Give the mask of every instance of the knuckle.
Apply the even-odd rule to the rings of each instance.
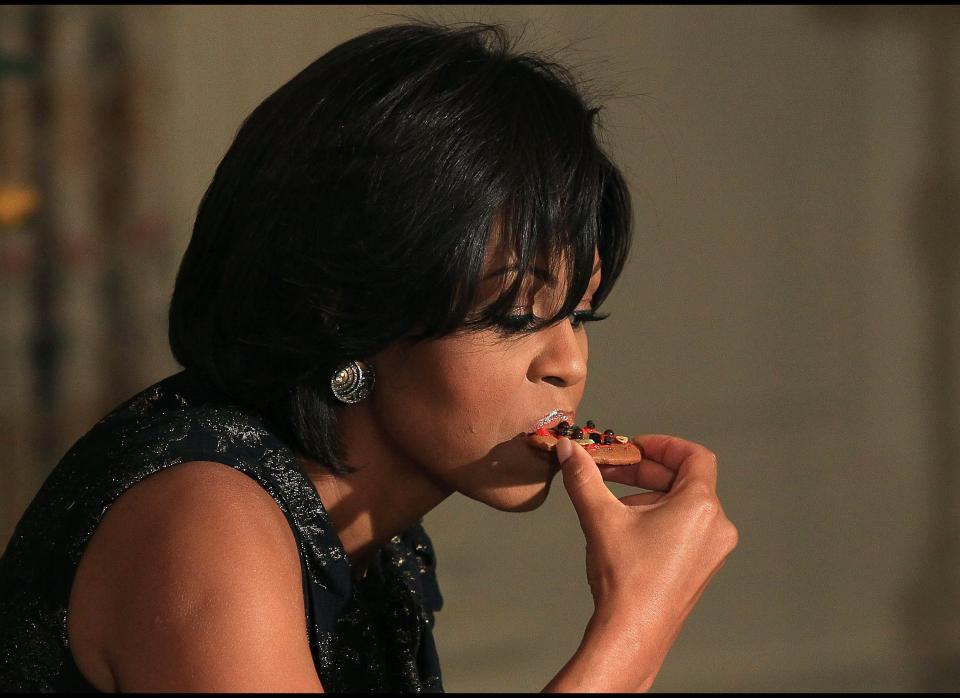
[[[723,543],[723,546],[727,554],[733,551],[737,546],[739,542],[739,532],[736,526],[728,519],[724,519],[723,525],[721,529],[721,539]]]
[[[716,494],[710,485],[701,481],[689,483],[688,492],[694,506],[699,508],[701,506],[716,501]]]
[[[571,466],[563,469],[563,478],[568,488],[577,489],[581,488],[584,485],[585,477],[582,467],[576,464],[572,464]]]
[[[578,491],[587,489],[590,485],[591,473],[583,463],[578,461],[574,461],[563,468],[563,477],[565,485],[569,491]]]
[[[696,493],[696,496],[690,504],[693,517],[697,520],[703,522],[710,522],[716,519],[720,512],[720,507],[719,502],[716,497],[712,495],[708,488],[702,488],[704,491]]]
[[[713,451],[709,449],[704,448],[704,456],[711,464],[714,469],[718,469],[719,461],[717,454]]]

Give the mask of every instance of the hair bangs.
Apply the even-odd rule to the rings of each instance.
[[[539,115],[536,120],[529,120],[524,147],[518,149],[511,162],[508,191],[498,213],[498,225],[490,233],[498,235],[498,246],[507,253],[513,275],[493,300],[471,319],[463,322],[465,330],[496,329],[507,334],[526,334],[560,322],[571,315],[583,298],[594,272],[594,252],[600,255],[602,281],[590,304],[595,310],[604,299],[621,271],[630,247],[630,208],[625,184],[596,141],[593,120],[598,110],[585,110],[582,105],[547,94],[547,104],[527,105],[527,113]],[[522,329],[510,330],[504,320],[514,309],[523,306],[531,277],[554,286],[564,279],[563,301],[552,316],[536,319]]]
[[[621,189],[623,182],[609,176],[614,169],[599,144],[595,132],[595,119],[600,110],[588,105],[569,69],[535,54],[508,55],[505,35],[481,31],[473,36],[480,43],[489,43],[497,59],[482,64],[471,61],[455,70],[456,80],[446,79],[442,103],[461,104],[469,93],[470,99],[443,128],[448,137],[433,139],[439,176],[428,198],[446,200],[452,204],[438,226],[459,234],[447,238],[457,240],[430,264],[431,270],[420,277],[424,287],[411,290],[419,305],[419,319],[405,334],[410,341],[423,341],[459,332],[508,327],[504,320],[524,304],[531,277],[539,277],[552,286],[563,280],[563,301],[552,317],[538,319],[523,331],[542,329],[571,315],[585,294],[594,271],[594,250],[600,251],[604,279],[592,307],[598,306],[617,276],[629,246],[629,209],[609,204],[625,201],[625,191],[611,194],[608,188]],[[511,271],[495,299],[479,298],[486,254],[492,242]],[[464,124],[484,135],[474,139],[463,140]],[[456,210],[473,210],[458,226]],[[466,162],[463,168],[451,170],[445,163]],[[427,196],[427,190],[421,188],[415,197]]]

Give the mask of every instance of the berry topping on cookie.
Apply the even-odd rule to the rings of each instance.
[[[588,420],[583,428],[575,424],[571,425],[564,421],[551,428],[540,428],[527,435],[528,444],[540,450],[553,451],[560,437],[566,437],[580,444],[599,465],[624,465],[639,462],[642,458],[642,454],[638,446],[630,441],[628,437],[616,434],[611,428],[601,432],[597,429],[594,420]]]

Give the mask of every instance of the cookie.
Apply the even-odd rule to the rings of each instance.
[[[642,458],[642,453],[638,446],[630,441],[628,437],[615,434],[612,429],[601,432],[595,428],[593,421],[588,421],[586,427],[581,427],[562,422],[551,428],[542,428],[527,434],[527,443],[537,449],[549,452],[555,450],[559,437],[564,436],[580,444],[595,461],[599,465],[624,465],[639,462]]]

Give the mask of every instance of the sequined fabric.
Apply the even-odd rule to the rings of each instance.
[[[442,605],[431,542],[419,524],[387,542],[362,579],[354,583],[348,560],[312,483],[298,468],[293,452],[253,415],[241,411],[203,379],[185,370],[153,385],[119,406],[76,442],[52,472],[18,524],[0,563],[0,691],[94,691],[73,662],[66,633],[68,597],[76,568],[87,543],[108,508],[124,491],[149,475],[176,464],[195,460],[220,461],[250,476],[268,491],[287,517],[299,548],[305,595],[305,620],[316,670],[327,692],[442,692],[441,673],[432,634],[435,613]]]

